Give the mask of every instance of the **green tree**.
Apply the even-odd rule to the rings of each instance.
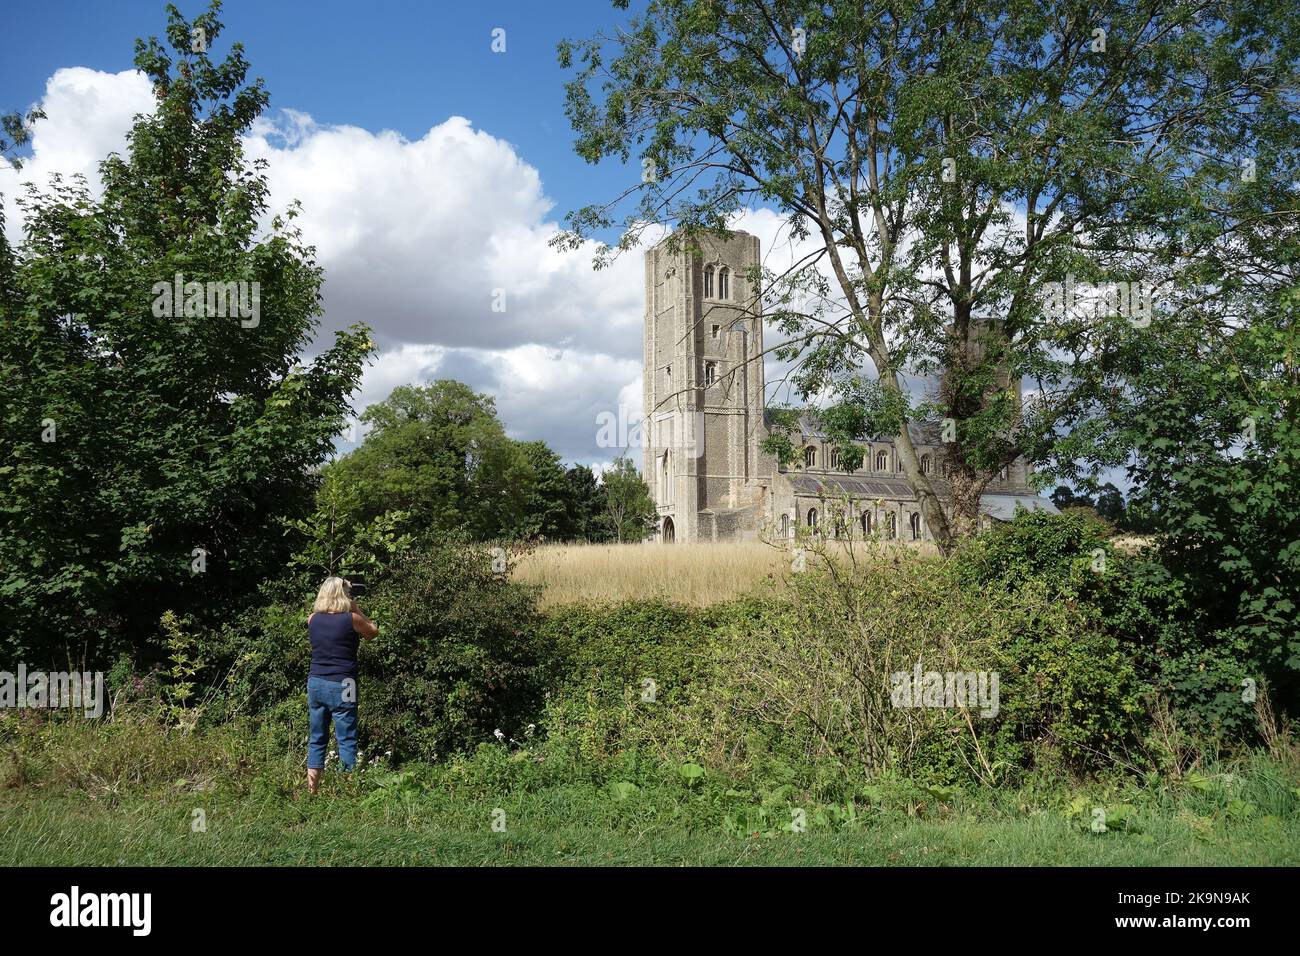
[[[1127,406],[1114,409],[1133,445],[1131,509],[1150,519],[1156,531],[1163,563],[1187,585],[1196,614],[1198,637],[1183,679],[1184,690],[1194,690],[1212,673],[1221,711],[1229,704],[1240,711],[1243,699],[1240,680],[1269,680],[1276,700],[1291,710],[1300,705],[1300,464],[1300,243],[1274,247],[1278,271],[1295,275],[1294,284],[1270,297],[1256,296],[1251,319],[1207,339],[1192,322],[1168,326],[1162,332],[1159,349],[1149,348],[1128,372],[1134,384]],[[1198,655],[1232,660],[1232,669],[1203,667]]]
[[[1125,503],[1123,495],[1113,483],[1108,482],[1101,486],[1094,508],[1099,516],[1114,525],[1119,526],[1124,522],[1126,514]]]
[[[574,465],[567,470],[566,477],[569,489],[566,499],[568,510],[568,523],[576,538],[590,542],[606,540],[609,533],[600,520],[604,507],[603,497],[598,480],[592,468],[585,465]]]
[[[649,489],[635,466],[629,459],[621,457],[614,461],[610,469],[602,475],[601,486],[604,506],[600,521],[610,536],[619,543],[641,541],[654,532],[657,511]]]
[[[478,394],[466,385],[449,379],[425,385],[396,387],[386,400],[367,407],[360,420],[368,429],[362,445],[326,468],[326,485],[345,487],[349,518],[359,527],[391,511],[408,514],[407,530],[421,534],[461,530],[480,540],[511,535],[524,526],[531,468],[519,445],[506,435],[490,396]]]
[[[750,204],[769,204],[783,217],[783,233],[803,244],[790,266],[763,268],[747,277],[751,295],[786,338],[775,354],[798,364],[791,380],[804,398],[823,395],[855,409],[831,435],[848,461],[861,434],[892,433],[905,476],[939,545],[946,550],[977,528],[980,495],[999,470],[1019,456],[1046,459],[1065,427],[1093,407],[1138,314],[1094,315],[1046,284],[1142,282],[1148,290],[1226,256],[1241,223],[1224,190],[1289,181],[1277,153],[1293,147],[1297,8],[1286,0],[1211,0],[1193,5],[1144,0],[1034,4],[987,0],[871,0],[862,4],[783,0],[651,0],[624,30],[559,46],[561,67],[574,70],[566,105],[583,159],[635,159],[640,182],[625,192],[632,208],[604,202],[574,211],[556,245],[567,248],[621,226],[617,247],[601,246],[597,263],[636,245],[646,230],[665,222],[688,251],[702,232],[721,230]],[[921,468],[908,422],[950,420],[944,494]],[[904,377],[909,375],[938,376],[937,392],[915,403]],[[1036,400],[1021,405],[1009,384],[1030,376]],[[1077,428],[1076,443],[1105,443],[1107,434]],[[1267,172],[1245,184],[1244,159]]]
[[[240,142],[268,101],[261,81],[245,82],[248,65],[237,42],[220,62],[208,52],[222,30],[216,3],[190,24],[170,7],[166,42],[137,40],[135,63],[152,80],[157,109],[135,119],[125,157],[114,154],[101,163],[102,197],[95,200],[83,181],[57,180],[46,193],[27,187],[24,242],[0,258],[0,444],[0,596],[5,654],[29,660],[105,662],[151,635],[165,609],[206,618],[225,614],[254,593],[257,583],[281,569],[290,549],[281,522],[309,512],[316,482],[310,470],[328,455],[373,344],[363,326],[342,333],[305,367],[300,357],[312,341],[319,311],[321,272],[288,211],[258,229],[270,197],[262,166],[244,161]],[[244,283],[246,311],[214,307],[213,289],[228,291],[227,283]],[[171,289],[179,276],[186,294],[183,302],[165,302],[159,289]],[[199,28],[206,34],[205,52],[195,52],[192,35]]]
[[[524,522],[513,537],[529,539],[570,540],[577,536],[573,522],[574,506],[570,499],[573,489],[558,455],[542,441],[531,441],[518,444],[528,467],[523,506]]]

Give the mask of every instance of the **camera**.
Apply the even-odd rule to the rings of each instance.
[[[366,583],[360,578],[347,579],[347,584],[349,593],[353,599],[365,596],[367,589]]]

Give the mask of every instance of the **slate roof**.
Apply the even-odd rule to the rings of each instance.
[[[797,473],[785,473],[795,495],[813,495],[826,498],[839,498],[847,495],[852,498],[880,498],[913,500],[915,495],[909,483],[901,479],[844,476],[821,476]],[[1012,521],[1017,510],[1022,508],[1029,511],[1043,511],[1054,514],[1059,513],[1057,508],[1049,499],[1032,494],[987,493],[981,496],[981,513],[1002,521]],[[948,484],[941,479],[931,478],[936,491],[941,497],[948,492]]]
[[[928,445],[940,444],[940,428],[938,422],[922,422],[910,421],[908,427],[913,443]],[[826,434],[816,413],[810,410],[800,411],[798,418],[798,427],[804,436],[825,439]],[[764,408],[764,423],[770,431],[777,427],[777,410]],[[860,436],[858,440],[892,444],[895,436],[882,434],[874,436]]]
[[[842,476],[824,476],[796,473],[784,473],[796,494],[837,497],[842,495],[891,498],[904,497],[909,498],[914,497],[910,484],[905,480],[898,479]]]

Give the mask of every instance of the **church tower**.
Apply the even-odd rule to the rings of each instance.
[[[760,449],[766,433],[763,416],[764,388],[761,305],[748,273],[759,264],[759,240],[748,233],[734,232],[727,237],[701,236],[698,249],[669,251],[667,238],[645,253],[646,309],[644,331],[643,399],[645,439],[644,475],[657,504],[660,540],[702,541],[755,536],[767,499],[773,468]]]

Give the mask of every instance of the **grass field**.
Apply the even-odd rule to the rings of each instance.
[[[505,831],[491,831],[494,801],[433,793],[389,803],[371,803],[334,785],[313,800],[301,795],[276,800],[225,797],[217,794],[97,801],[81,796],[26,795],[0,804],[0,865],[480,865],[1110,865],[1295,865],[1300,862],[1300,839],[1294,826],[1266,816],[1240,821],[1175,808],[1140,811],[1132,831],[1092,834],[1055,809],[1029,807],[1002,812],[940,808],[932,819],[897,810],[866,816],[852,831],[738,835],[707,829],[689,829],[664,820],[668,808],[628,805],[578,787],[555,788],[504,798]],[[194,809],[204,808],[206,831],[193,830]]]
[[[600,604],[631,600],[663,600],[699,607],[744,597],[758,590],[779,589],[792,564],[794,546],[780,547],[758,541],[664,545],[658,543],[594,545],[542,545],[523,556],[515,568],[515,580],[541,587],[541,607],[546,608],[575,603]],[[937,553],[930,544],[907,545],[857,541],[847,548],[832,541],[822,546],[822,551],[843,560],[879,560],[903,549],[928,554]]]

